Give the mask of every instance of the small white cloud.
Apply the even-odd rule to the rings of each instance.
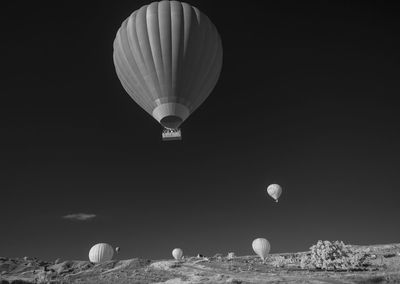
[[[73,214],[69,214],[62,217],[64,219],[72,220],[83,221],[87,221],[95,218],[96,216],[95,214],[77,213]]]

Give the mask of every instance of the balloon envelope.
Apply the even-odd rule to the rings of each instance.
[[[90,249],[89,254],[89,260],[94,263],[99,263],[111,260],[113,256],[114,251],[111,245],[104,243],[100,243],[95,245]]]
[[[174,259],[178,260],[182,258],[183,254],[183,253],[182,249],[178,248],[175,248],[172,252],[172,257],[173,255]]]
[[[282,193],[282,187],[280,185],[276,184],[272,184],[267,187],[267,192],[271,197],[275,199],[275,200],[277,203],[280,196]]]
[[[260,257],[263,261],[268,254],[270,250],[270,244],[267,239],[263,238],[258,238],[254,240],[252,244],[252,247],[255,253],[260,256]]]
[[[120,247],[116,247],[115,250],[117,253],[120,251]]]
[[[134,101],[166,128],[176,129],[208,96],[216,84],[222,67],[222,45],[220,37],[215,27],[207,16],[189,4],[176,1],[161,1],[146,5],[135,11],[123,22],[117,33],[114,43],[113,58],[116,72],[123,87]]]

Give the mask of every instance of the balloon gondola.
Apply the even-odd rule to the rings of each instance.
[[[181,130],[179,129],[172,129],[164,128],[163,132],[162,133],[162,139],[165,141],[180,140],[182,139]]]

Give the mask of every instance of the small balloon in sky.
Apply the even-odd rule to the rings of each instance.
[[[277,203],[279,198],[282,193],[282,187],[278,184],[270,184],[267,188],[267,192]]]
[[[264,262],[267,255],[268,255],[271,247],[270,248],[270,244],[267,239],[263,238],[258,238],[254,240],[252,244],[252,247],[255,253],[256,253]]]
[[[118,254],[120,250],[120,247],[116,247],[115,250]]]
[[[183,254],[183,253],[182,249],[178,248],[175,248],[172,252],[172,257],[173,255],[174,259],[178,260],[182,258]]]
[[[90,262],[95,263],[100,263],[111,260],[113,256],[114,252],[114,251],[111,245],[104,243],[100,243],[95,245],[90,249],[89,254],[89,258]]]

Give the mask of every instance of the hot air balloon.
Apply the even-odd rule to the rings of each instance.
[[[133,100],[164,127],[163,140],[181,140],[181,133],[179,127],[204,101],[215,87],[221,71],[223,54],[221,40],[216,28],[207,16],[189,4],[176,1],[162,1],[150,3],[133,12],[122,24],[117,33],[114,43],[113,59],[117,75],[123,87]]]
[[[90,262],[97,263],[99,263],[111,260],[113,256],[114,251],[111,245],[104,243],[100,243],[95,245],[90,249],[89,254],[89,258]]]
[[[120,247],[116,247],[115,249],[116,253],[119,253],[120,249]]]
[[[280,185],[276,184],[272,184],[267,187],[267,193],[273,198],[274,198],[277,203],[279,198],[282,192],[282,187]]]
[[[175,248],[172,252],[172,257],[173,255],[174,259],[178,260],[182,258],[183,254],[183,253],[182,249],[178,248]]]
[[[254,240],[252,244],[252,247],[255,253],[260,256],[260,258],[264,261],[270,250],[270,244],[267,239],[263,238],[258,238]]]

